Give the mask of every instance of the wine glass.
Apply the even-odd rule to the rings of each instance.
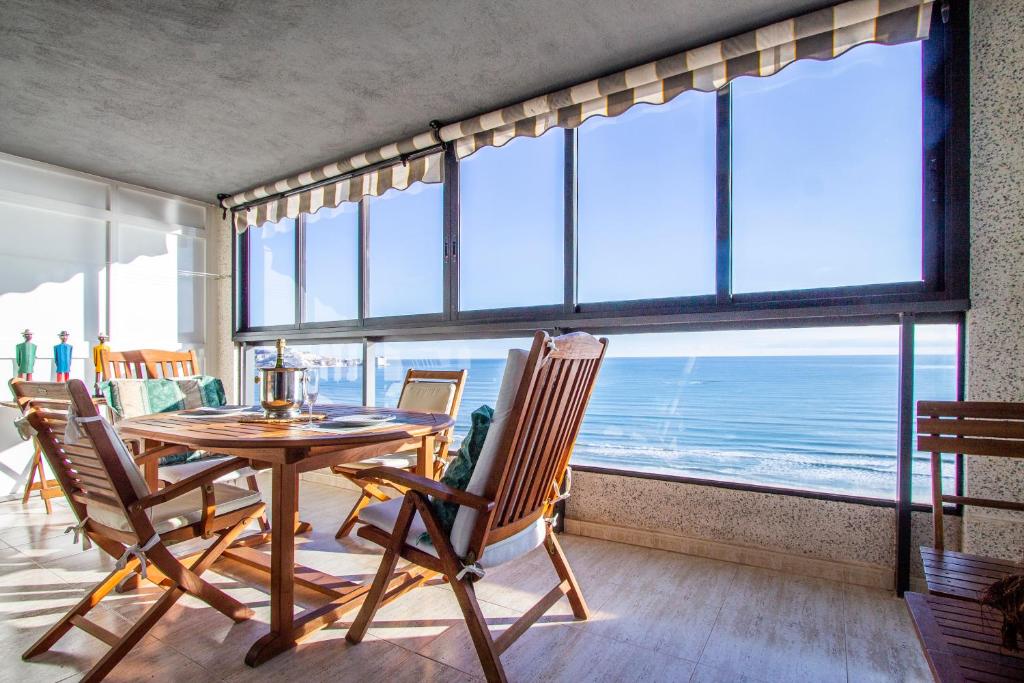
[[[309,368],[304,374],[304,380],[305,400],[309,407],[309,424],[313,423],[313,410],[319,394],[319,385],[320,381],[319,368]]]

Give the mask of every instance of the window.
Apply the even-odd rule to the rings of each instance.
[[[957,387],[958,360],[959,354],[957,325],[916,325],[915,329],[914,370],[914,389],[915,425],[917,402],[922,400],[951,401],[958,400]],[[931,492],[930,453],[918,451],[914,454],[912,467],[913,471],[912,498],[915,503],[931,504]],[[956,456],[944,454],[942,462],[943,493],[955,494],[956,470]]]
[[[376,361],[375,397],[376,405],[393,407],[397,405],[407,371],[413,368],[423,370],[468,370],[468,377],[456,423],[454,448],[458,446],[470,426],[472,412],[484,404],[494,408],[501,382],[508,350],[512,348],[530,349],[531,339],[508,338],[485,340],[459,340],[420,342],[393,342],[377,344],[373,348]]]
[[[595,302],[710,294],[715,292],[716,180],[715,93],[687,92],[666,105],[639,105],[617,118],[593,117],[578,130],[578,179],[579,301]]]
[[[248,324],[254,327],[295,324],[296,267],[295,250],[295,220],[285,219],[276,223],[268,223],[258,228],[250,228],[246,233],[248,241]]]
[[[440,312],[442,308],[442,277],[443,189],[440,184],[416,184],[405,190],[390,190],[380,197],[367,197],[363,203],[368,214],[369,234],[368,257],[369,316],[391,316]]]
[[[290,346],[286,348],[285,365],[289,367],[305,367],[320,374],[318,404],[331,403],[353,405],[362,405],[362,348],[360,344],[321,344]],[[245,357],[245,365],[248,378],[243,390],[246,403],[259,404],[259,386],[256,380],[260,376],[258,368],[273,367],[276,361],[277,353],[276,346],[247,347]]]
[[[564,294],[563,266],[564,262],[564,159],[565,133],[556,127],[538,138],[517,138],[500,148],[483,148],[460,163],[459,196],[461,216],[459,257],[460,271],[460,309],[473,310],[563,303]]]
[[[922,121],[921,44],[893,46],[863,45],[832,61],[801,60],[768,78],[741,77],[732,83],[733,290],[738,293],[916,281],[922,280]]]
[[[623,335],[613,338],[572,459],[577,464],[894,500],[897,437],[898,329],[894,326],[846,328],[809,328],[772,330]]]
[[[333,209],[326,208],[305,217],[304,253],[305,257],[305,316],[307,321],[316,322],[358,319],[359,263],[359,208],[357,203],[344,203]]]

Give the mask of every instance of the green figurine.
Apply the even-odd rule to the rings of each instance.
[[[33,336],[29,329],[25,329],[22,333],[24,341],[16,345],[16,356],[17,374],[20,379],[32,380],[37,348],[31,341]]]

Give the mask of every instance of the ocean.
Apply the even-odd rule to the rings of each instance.
[[[614,358],[606,359],[574,452],[572,463],[753,484],[890,499],[895,498],[897,426],[897,357],[877,356],[798,356]],[[392,359],[387,366],[376,368],[376,404],[394,406],[407,368],[439,369],[468,368],[469,376],[456,429],[457,439],[466,433],[471,412],[482,404],[494,405],[504,365],[504,359],[476,359],[442,360]],[[956,357],[918,355],[915,362],[915,399],[955,400]],[[321,402],[360,403],[360,367],[322,368]],[[928,454],[918,453],[914,465],[914,500],[929,500]],[[954,473],[952,460],[944,465],[944,485],[951,490]]]

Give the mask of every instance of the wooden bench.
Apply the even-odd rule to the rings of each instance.
[[[1001,646],[1002,639],[1000,633],[1002,618],[996,611],[976,603],[935,595],[907,593],[905,599],[933,674],[940,683],[974,681],[993,683],[1024,680],[1024,652],[1007,650]]]

